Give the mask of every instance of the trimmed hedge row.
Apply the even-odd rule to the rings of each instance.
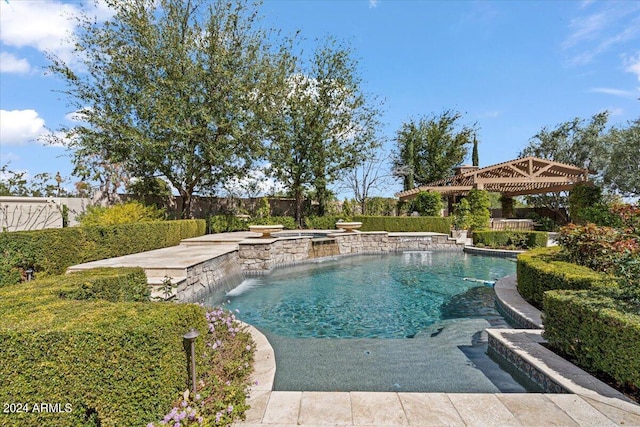
[[[381,216],[354,216],[351,220],[362,223],[361,231],[376,231],[399,232],[434,232],[438,233],[449,234],[451,229],[452,221],[452,217],[403,217]]]
[[[100,299],[113,302],[139,302],[150,301],[150,290],[145,272],[142,268],[96,268],[89,271],[62,276],[65,284],[58,294],[59,298],[74,300],[96,300]]]
[[[517,288],[522,297],[530,303],[540,309],[542,308],[544,292],[551,290],[581,290],[590,289],[617,288],[618,284],[615,277],[594,271],[586,267],[562,261],[559,256],[560,247],[537,248],[519,255],[517,259]]]
[[[487,247],[494,248],[513,246],[519,249],[527,249],[539,247],[546,247],[548,239],[548,233],[540,231],[524,231],[522,232],[505,230],[507,231],[473,231],[473,241],[474,245],[482,244]]]
[[[297,228],[294,218],[286,216],[282,217],[278,216],[258,218],[245,220],[232,215],[217,215],[209,217],[209,233],[218,233],[240,231],[249,231],[249,225],[283,225],[285,229],[289,230]]]
[[[71,265],[177,245],[182,239],[204,235],[206,224],[204,220],[177,220],[139,223],[110,226],[73,227],[69,228],[0,233],[0,253],[3,258],[3,264],[0,268],[0,285],[14,283],[20,276],[15,274],[17,270],[32,268],[37,272],[52,274],[61,274]]]
[[[553,347],[570,356],[575,360],[577,364],[587,370],[606,373],[621,383],[640,388],[640,353],[638,349],[640,345],[640,315],[627,312],[621,302],[592,291],[552,291],[544,293],[544,336]]]
[[[329,230],[336,229],[335,225],[339,220],[346,221],[351,221],[351,218],[348,216],[328,216],[314,217],[308,217],[304,219],[306,229],[325,230]]]
[[[46,278],[0,289],[0,367],[0,401],[32,404],[28,413],[0,413],[0,425],[15,426],[75,426],[79,425],[94,426],[144,425],[158,420],[187,386],[186,354],[183,347],[182,335],[192,326],[202,332],[208,331],[204,308],[193,304],[134,302],[113,302],[100,299],[89,301],[77,299],[107,298],[117,301],[144,298],[141,288],[147,282],[136,268],[115,271],[102,270]],[[59,405],[61,412],[53,413],[33,412],[33,405],[42,402]],[[198,353],[204,351],[203,340],[197,340]],[[113,292],[109,287],[122,288]]]

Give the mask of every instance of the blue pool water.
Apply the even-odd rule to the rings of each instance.
[[[463,279],[467,278],[493,281],[516,272],[516,264],[511,260],[450,252],[406,252],[401,254],[359,256],[336,259],[324,259],[319,262],[275,270],[269,275],[246,280],[233,290],[210,295],[204,303],[211,305],[224,303],[226,308],[239,310],[238,317],[263,332],[274,349],[277,367],[273,390],[288,391],[391,391],[414,392],[517,393],[541,391],[531,384],[517,380],[486,354],[487,346],[486,328],[508,326],[495,308],[493,288],[481,282]]]
[[[226,308],[239,309],[239,317],[244,321],[276,335],[303,338],[412,338],[442,319],[497,316],[493,308],[492,290],[480,282],[462,280],[466,278],[493,280],[515,273],[516,263],[505,259],[446,252],[407,252],[397,255],[367,256],[350,257],[277,270],[266,276],[248,279],[226,295],[214,295],[208,302],[213,305],[227,299]],[[467,304],[466,310],[459,304]]]

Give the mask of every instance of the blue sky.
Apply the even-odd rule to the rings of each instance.
[[[640,115],[640,1],[400,1],[396,0],[304,1],[266,0],[261,9],[267,24],[291,34],[299,29],[310,47],[315,39],[332,35],[351,44],[359,61],[364,90],[384,100],[383,134],[391,140],[404,121],[453,109],[464,114],[464,123],[477,123],[481,167],[513,159],[539,130],[578,117],[586,119],[603,110],[611,111],[610,124],[624,124]],[[70,44],[63,42],[74,28],[64,16],[75,13],[81,1],[69,2],[41,0],[1,0],[0,6],[0,166],[9,163],[10,170],[27,171],[30,177],[40,172],[59,173],[73,182],[71,162],[64,147],[42,145],[37,138],[68,123],[71,112],[62,95],[53,91],[62,87],[60,81],[43,73],[46,62],[43,51],[50,50],[72,61]],[[399,183],[382,190],[383,195],[391,195],[400,189]],[[102,9],[97,14],[105,17],[109,13]]]

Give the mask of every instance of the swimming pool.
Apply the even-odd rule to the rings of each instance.
[[[239,310],[238,318],[259,328],[268,338],[275,350],[277,366],[275,388],[281,390],[439,391],[446,392],[521,392],[525,390],[483,353],[486,345],[482,332],[485,328],[505,323],[494,307],[493,289],[482,282],[463,280],[469,278],[490,281],[515,273],[516,264],[505,259],[436,251],[432,252],[407,252],[392,255],[358,256],[334,259],[276,270],[267,276],[248,279],[226,294],[210,295],[205,303],[215,305],[227,299],[226,308]]]

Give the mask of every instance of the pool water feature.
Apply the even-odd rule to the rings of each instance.
[[[494,307],[492,289],[481,282],[463,280],[470,277],[490,281],[515,273],[515,264],[501,258],[492,258],[445,251],[439,252],[407,252],[395,255],[372,255],[323,260],[315,263],[275,270],[270,275],[246,280],[229,292],[209,296],[205,303],[214,305],[227,300],[226,308],[239,310],[238,318],[261,329],[275,349],[277,368],[274,389],[281,390],[351,391],[522,392],[526,390],[486,356],[486,337],[482,332],[485,328],[503,325],[504,321]]]

